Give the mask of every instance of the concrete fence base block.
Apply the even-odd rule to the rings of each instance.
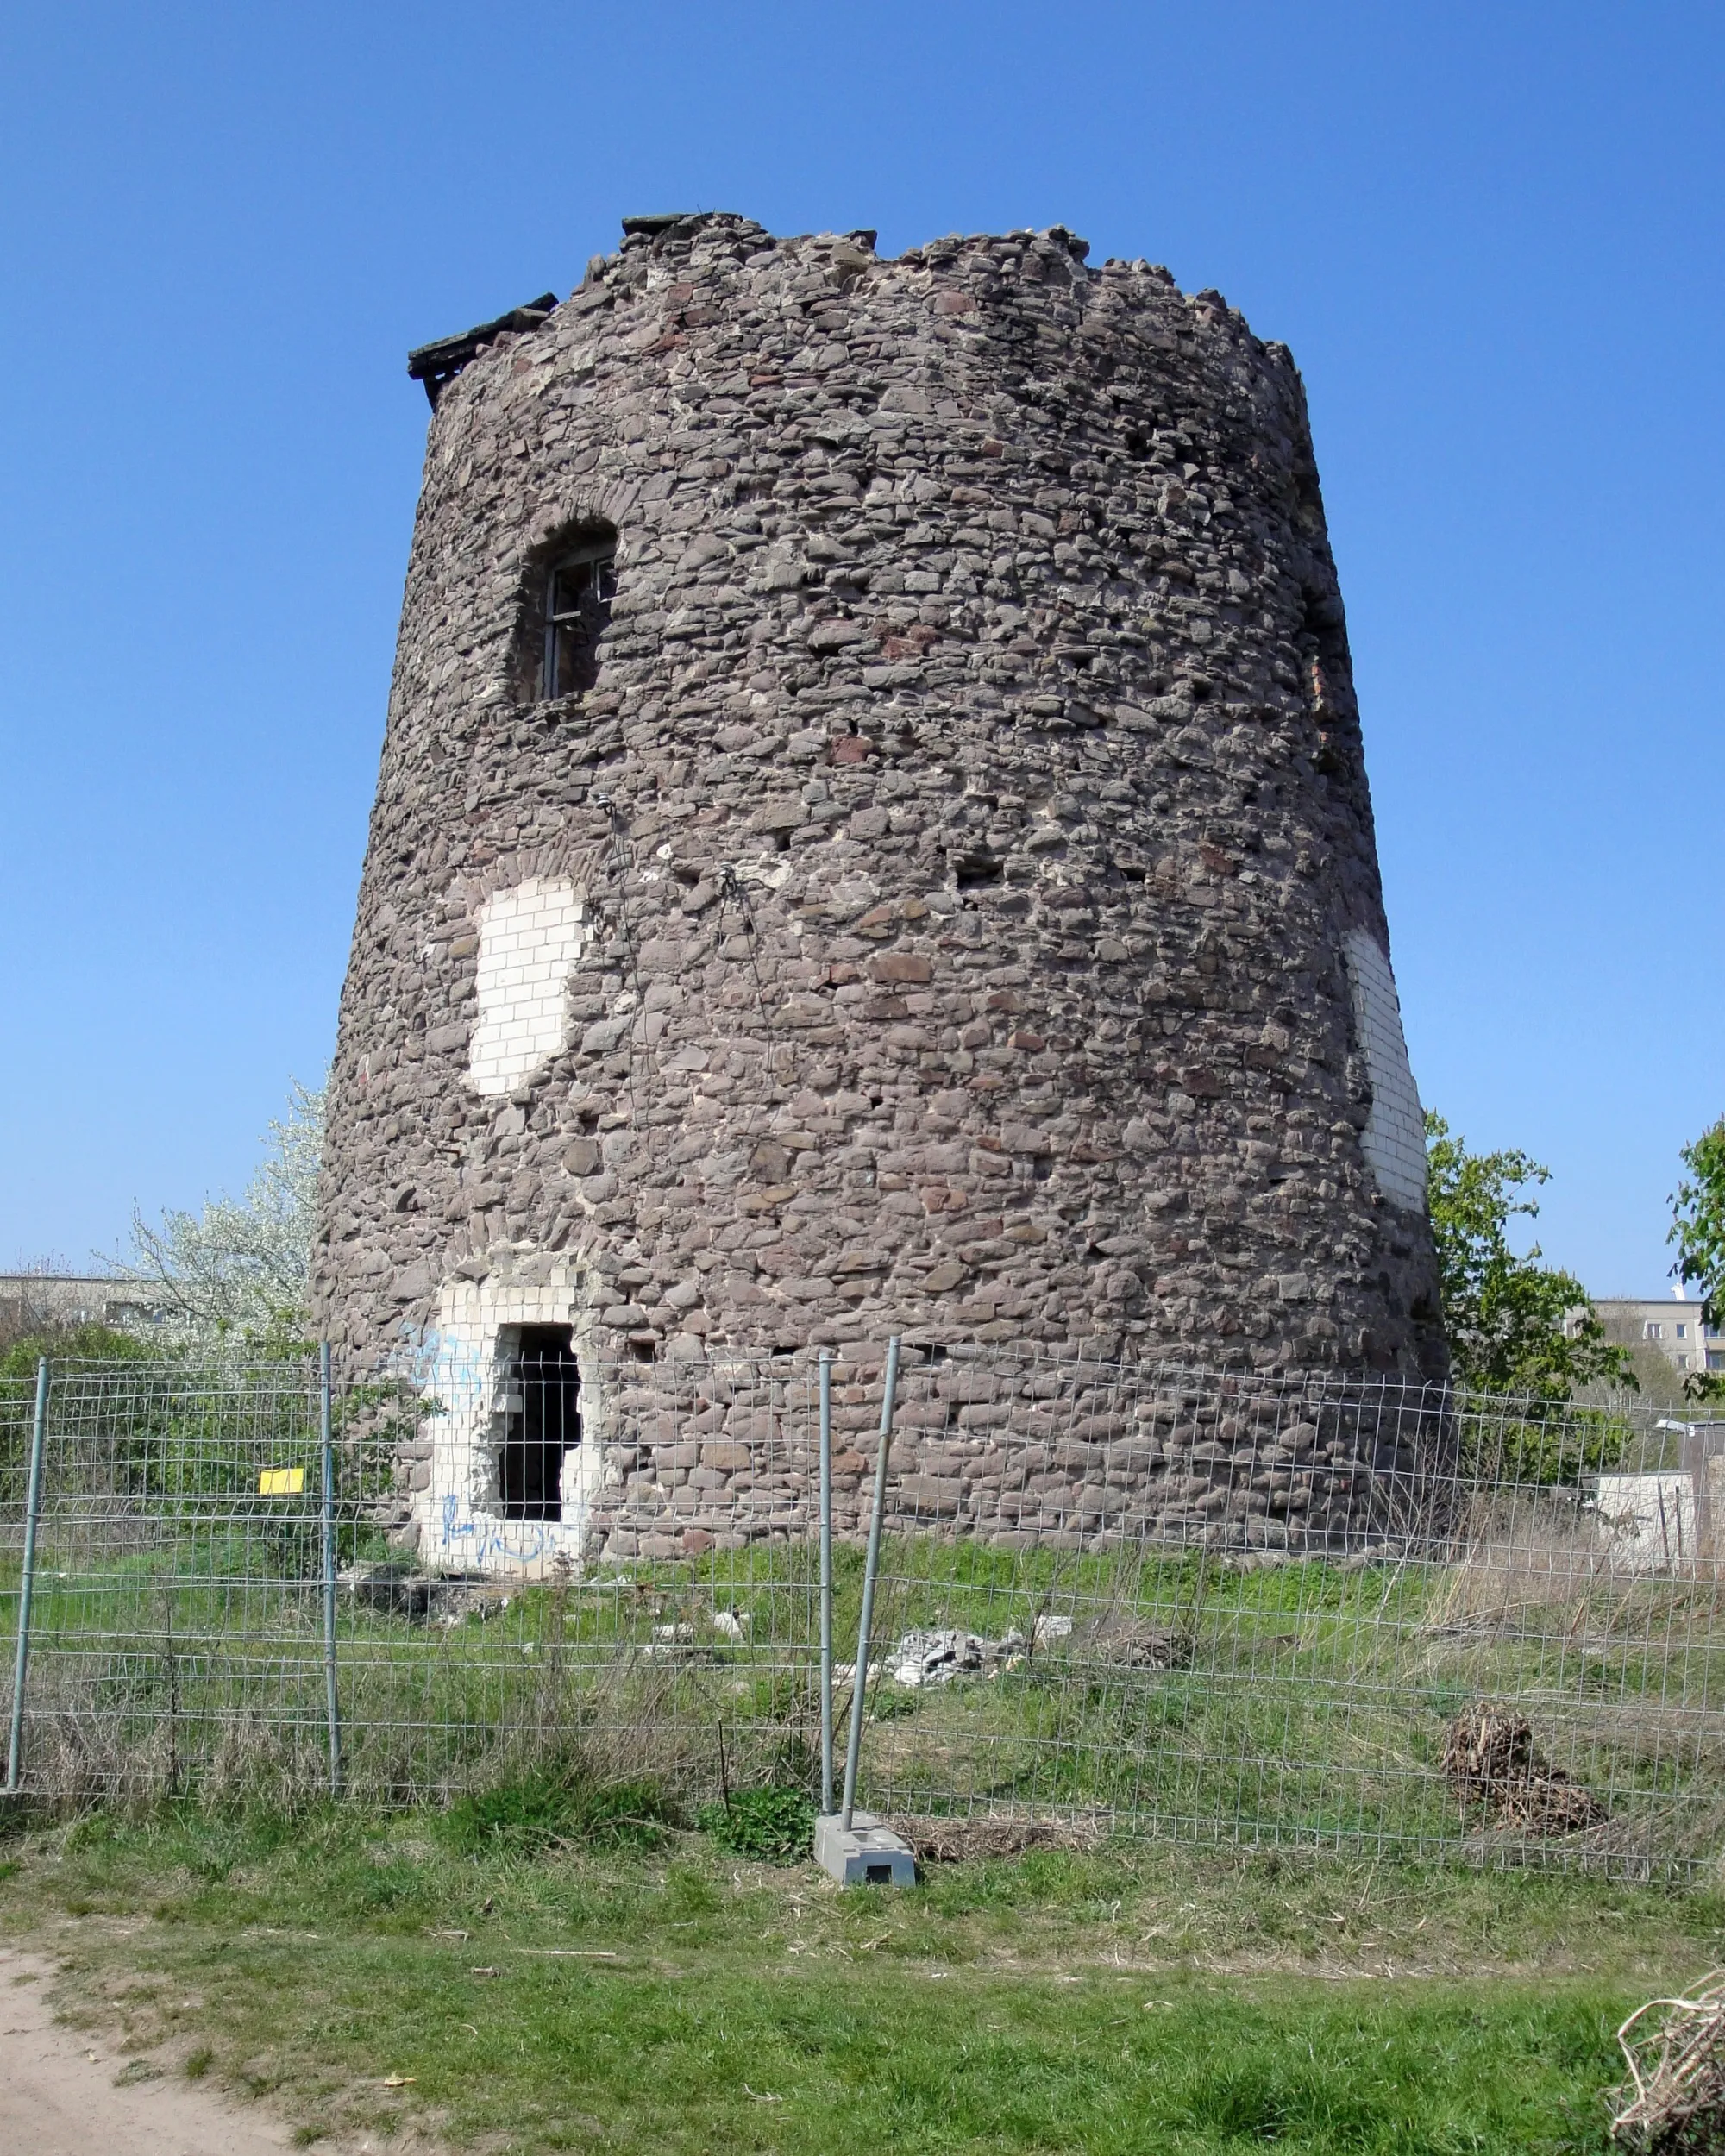
[[[838,1814],[823,1815],[816,1821],[813,1853],[818,1865],[842,1885],[914,1886],[916,1876],[913,1853],[909,1845],[875,1815],[859,1809],[853,1811],[851,1829],[844,1829]]]

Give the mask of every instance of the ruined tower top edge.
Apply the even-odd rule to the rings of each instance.
[[[878,231],[872,228],[776,235],[746,215],[729,211],[698,210],[624,216],[622,244],[613,253],[591,257],[582,285],[571,298],[578,298],[627,258],[645,254],[664,260],[692,248],[699,238],[773,250],[845,250],[879,268],[939,266],[952,264],[964,254],[1040,241],[1063,252],[1090,274],[1131,274],[1149,279],[1182,300],[1221,312],[1244,329],[1244,318],[1214,289],[1185,296],[1166,266],[1139,259],[1109,258],[1100,266],[1088,265],[1091,244],[1063,225],[1019,229],[1002,235],[952,233],[906,249],[895,257],[877,253]],[[556,295],[550,291],[472,329],[417,348],[409,354],[409,373],[424,383],[434,410],[445,382],[480,352],[505,335],[536,328],[557,309]],[[1258,348],[1276,362],[1289,363],[1287,347],[1272,340]]]

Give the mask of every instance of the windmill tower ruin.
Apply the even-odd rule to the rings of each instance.
[[[1213,291],[1189,296],[1145,260],[1091,266],[1066,230],[944,240],[886,260],[867,232],[777,239],[740,216],[636,218],[582,284],[413,356],[434,408],[333,1081],[314,1288],[320,1321],[351,1363],[422,1353],[567,1370],[816,1343],[1000,1341],[1227,1365],[1444,1373],[1419,1103],[1402,1040],[1346,636],[1298,373]],[[479,1509],[555,1524],[561,1495],[492,1444]]]

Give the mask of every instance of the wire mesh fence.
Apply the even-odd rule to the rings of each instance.
[[[1597,1408],[1469,1396],[1371,1376],[1260,1376],[906,1347],[897,1389],[866,1698],[860,1801],[929,1838],[979,1821],[1674,1872],[1711,1860],[1725,1831],[1723,1431],[1663,1426],[1632,1402]],[[565,1343],[523,1341],[500,1363],[341,1380],[323,1398],[317,1365],[55,1364],[46,1397],[25,1689],[8,1686],[22,1789],[60,1802],[197,1791],[296,1800],[338,1783],[376,1802],[437,1801],[545,1766],[658,1783],[690,1806],[755,1783],[815,1783],[819,1722],[819,1373],[814,1352],[617,1367],[581,1363]],[[838,1716],[848,1708],[882,1394],[881,1348],[852,1344],[832,1363],[831,1443]],[[35,1413],[34,1383],[0,1396],[0,1625],[18,1634]]]

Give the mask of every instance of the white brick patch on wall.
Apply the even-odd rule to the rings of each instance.
[[[1358,1041],[1365,1062],[1373,1099],[1361,1145],[1383,1193],[1392,1203],[1411,1211],[1423,1208],[1427,1199],[1427,1166],[1422,1110],[1407,1053],[1396,987],[1387,956],[1371,932],[1357,928],[1347,936],[1346,955]]]
[[[477,980],[478,1018],[469,1046],[469,1075],[480,1095],[502,1095],[524,1081],[564,1045],[568,1024],[567,982],[586,937],[582,902],[567,880],[535,879],[492,895],[480,912]]]

